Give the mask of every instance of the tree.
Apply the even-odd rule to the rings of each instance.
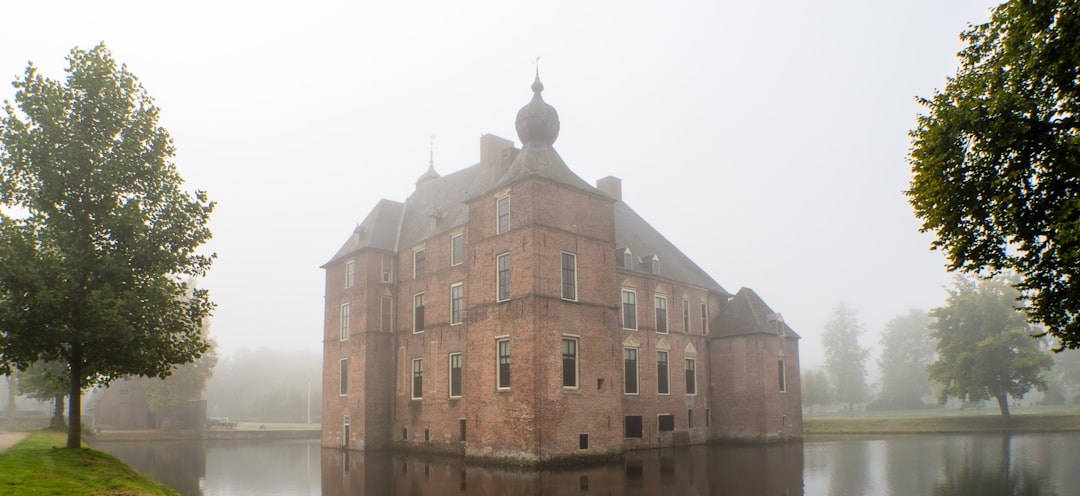
[[[1018,287],[1027,305],[1024,309],[1032,323],[1040,323],[1067,348],[1080,348],[1080,167],[1080,8],[1075,1],[1057,0],[1031,1],[1010,0],[995,9],[990,22],[968,28],[961,36],[968,46],[959,53],[960,67],[941,92],[918,100],[929,112],[918,117],[916,130],[911,131],[913,177],[907,194],[924,231],[937,235],[932,247],[946,252],[950,270],[985,276],[1014,273],[1022,277]]]
[[[949,396],[971,403],[995,398],[1003,416],[1009,416],[1008,397],[1020,398],[1033,388],[1045,391],[1046,385],[1041,373],[1052,366],[1051,356],[1039,348],[1038,340],[1032,339],[1033,330],[1021,313],[1015,311],[1014,303],[1019,295],[1011,282],[1003,277],[976,281],[957,276],[944,306],[931,311],[933,336],[936,341],[937,360],[928,367],[930,378],[942,386],[939,399],[943,404]]]
[[[55,430],[64,430],[67,426],[64,420],[64,398],[70,388],[68,384],[69,377],[66,364],[59,362],[46,362],[40,361],[34,363],[24,371],[16,372],[17,382],[16,391],[21,395],[41,401],[53,401],[54,409],[49,428]]]
[[[1080,350],[1069,350],[1058,353],[1053,356],[1054,364],[1047,378],[1049,388],[1060,397],[1056,399],[1059,404],[1071,405],[1075,403],[1076,398],[1080,393]]]
[[[7,101],[0,125],[0,202],[9,212],[0,219],[0,374],[41,361],[58,361],[67,364],[70,379],[68,448],[81,447],[81,391],[91,386],[104,386],[116,378],[131,375],[166,377],[176,364],[191,362],[204,354],[209,346],[199,331],[213,307],[206,290],[189,287],[186,279],[205,275],[214,257],[196,251],[212,235],[206,225],[214,205],[203,192],[187,193],[172,161],[174,145],[166,130],[158,126],[159,108],[125,66],[118,66],[104,44],[89,50],[72,49],[65,81],[43,77],[31,63],[22,78],[14,81],[16,107]]]
[[[183,411],[183,407],[191,401],[200,399],[218,361],[214,342],[206,337],[210,347],[202,356],[190,363],[175,365],[171,373],[167,378],[149,377],[142,378],[142,382],[148,397],[149,409],[160,418],[167,422],[178,412]]]
[[[812,410],[814,406],[825,405],[831,401],[831,396],[828,379],[826,373],[822,370],[817,370],[811,369],[803,372],[801,381],[802,391],[802,399],[803,405],[808,407]]]
[[[933,389],[925,368],[934,360],[934,343],[930,336],[930,318],[926,311],[919,309],[911,309],[906,315],[898,316],[887,323],[880,338],[882,349],[878,362],[881,373],[882,386],[879,398],[882,402],[893,407],[910,408],[923,406],[922,397]]]
[[[865,380],[866,367],[869,351],[858,343],[858,339],[865,331],[854,310],[840,304],[836,308],[824,327],[823,342],[825,350],[825,367],[834,390],[834,399],[848,405],[849,410],[854,409],[854,404],[864,401],[869,393]]]

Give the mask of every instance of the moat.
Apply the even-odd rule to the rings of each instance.
[[[905,435],[858,439],[818,440],[774,445],[702,446],[631,452],[620,462],[557,470],[519,470],[470,465],[456,458],[432,458],[392,453],[360,453],[321,448],[316,440],[99,442],[94,445],[171,486],[184,495],[303,495],[466,494],[475,495],[606,494],[795,495],[917,494],[999,494],[1066,495],[1080,485],[1080,471],[1075,470],[1075,460],[1080,459],[1080,432],[1039,434]]]

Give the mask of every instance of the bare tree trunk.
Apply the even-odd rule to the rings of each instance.
[[[68,417],[69,421],[67,443],[66,448],[73,449],[81,448],[81,393],[82,359],[81,346],[75,343],[72,347],[70,362],[70,367],[69,412]]]
[[[1002,416],[1008,418],[1010,414],[1008,403],[1008,394],[1003,394],[1001,395],[995,396]]]
[[[15,404],[16,394],[16,378],[12,375],[7,376],[8,390],[8,409],[10,428],[12,430],[17,430],[16,419],[16,408]]]
[[[54,410],[52,419],[50,421],[50,430],[63,431],[67,426],[65,423],[64,416],[65,394],[61,393],[57,393],[54,399]]]

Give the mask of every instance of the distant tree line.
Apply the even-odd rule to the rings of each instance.
[[[221,360],[207,387],[208,413],[211,417],[227,417],[231,420],[259,422],[307,422],[309,410],[313,424],[321,421],[322,359],[321,354],[309,352],[291,352],[261,349],[256,350],[243,350]]]

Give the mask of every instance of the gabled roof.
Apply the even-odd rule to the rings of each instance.
[[[782,316],[774,311],[752,290],[748,288],[741,288],[728,302],[721,310],[719,315],[711,323],[711,335],[715,337],[755,334],[770,334],[786,337],[801,338],[783,320]]]
[[[695,286],[717,292],[723,295],[731,295],[726,290],[687,256],[642,218],[623,201],[616,201],[614,205],[616,246],[629,248],[635,259],[633,267],[622,267],[628,270],[640,272],[648,272],[643,265],[639,265],[637,259],[644,255],[655,255],[659,260],[660,271],[657,275],[666,279],[683,282]]]

